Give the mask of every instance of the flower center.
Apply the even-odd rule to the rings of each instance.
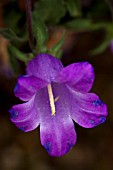
[[[50,83],[47,87],[49,98],[50,104],[52,115],[56,116],[55,115],[55,106],[54,102],[55,102],[52,90],[52,87]],[[57,100],[58,100],[58,99],[57,98]]]

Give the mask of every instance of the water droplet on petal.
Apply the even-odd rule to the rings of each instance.
[[[44,146],[48,153],[52,152],[51,151],[51,143],[49,142],[47,142]]]
[[[18,116],[18,112],[15,110],[13,109],[11,109],[9,110],[10,116],[13,120],[14,119]]]

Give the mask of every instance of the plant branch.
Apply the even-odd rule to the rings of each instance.
[[[32,3],[31,5],[31,0],[25,0],[25,3],[26,15],[27,24],[29,36],[29,45],[32,51],[34,48],[34,39],[32,27],[32,14],[31,7]]]

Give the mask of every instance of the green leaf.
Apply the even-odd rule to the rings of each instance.
[[[91,28],[91,24],[92,24],[90,20],[84,19],[78,19],[70,21],[65,25],[68,27],[76,30],[77,31],[81,31],[86,30],[90,28]]]
[[[69,12],[72,17],[76,17],[81,16],[81,11],[80,0],[65,0],[66,2],[67,8]]]
[[[99,29],[105,29],[106,23],[102,22],[95,22],[97,23],[91,22],[93,21],[89,19],[85,19],[79,18],[81,19],[74,19],[66,23],[66,27],[69,28],[74,29],[76,31],[80,32],[87,31],[91,31]]]
[[[6,28],[1,28],[0,30],[0,34],[4,36],[5,38],[10,40],[11,41],[15,43],[16,42],[22,43],[26,41],[26,39],[21,38],[16,35],[13,31],[13,30]]]
[[[39,0],[36,4],[35,8],[33,13],[34,13],[35,16],[41,16],[41,17],[44,21],[49,22],[54,24],[59,22],[61,18],[65,15],[66,11],[64,4],[62,0],[58,1],[60,0]]]
[[[75,19],[66,23],[66,26],[69,28],[75,29],[77,31],[82,31],[90,29],[92,29],[92,24],[91,20],[85,19]]]

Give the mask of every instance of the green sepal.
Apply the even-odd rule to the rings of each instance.
[[[56,55],[56,58],[61,59],[63,52],[62,50],[59,50]]]
[[[61,50],[60,49],[64,42],[65,38],[65,32],[64,32],[60,40],[49,50],[50,54],[59,58],[61,58],[61,51],[60,53]]]
[[[28,55],[18,50],[15,46],[11,45],[9,45],[8,50],[10,53],[11,55],[12,53],[12,56],[20,60],[21,61],[25,62],[26,63],[29,59]]]
[[[36,48],[35,49],[36,53],[41,53],[45,47],[46,41],[48,37],[48,32],[44,22],[43,22],[39,16],[37,16],[33,15],[33,31],[36,41]]]

